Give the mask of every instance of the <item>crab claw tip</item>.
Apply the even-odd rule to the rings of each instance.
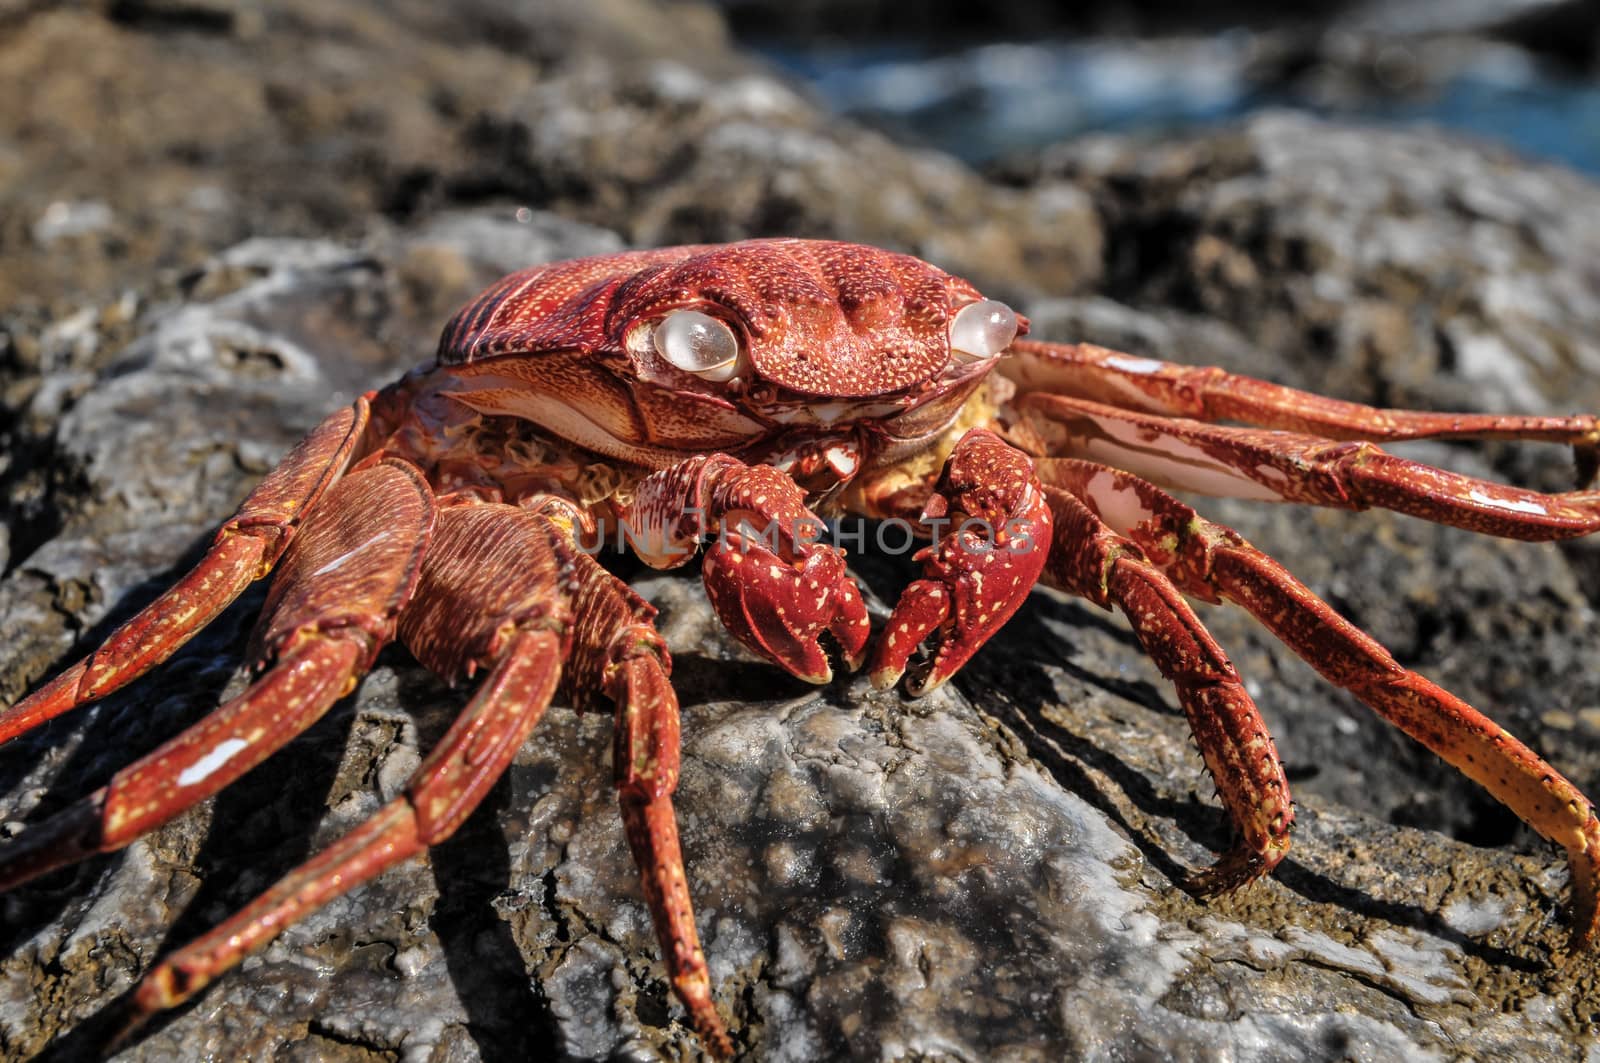
[[[912,674],[906,681],[906,691],[911,697],[919,698],[931,693],[946,683],[955,672],[956,668],[942,669],[934,667]]]
[[[804,671],[800,668],[785,662],[785,667],[794,675],[801,680],[818,686],[826,685],[832,681],[833,673],[831,667],[824,665],[820,671]]]
[[[884,666],[873,669],[869,674],[869,680],[874,688],[880,690],[886,690],[891,688],[897,683],[904,671],[903,667]]]

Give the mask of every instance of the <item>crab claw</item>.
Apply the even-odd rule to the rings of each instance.
[[[863,599],[848,571],[841,552],[829,546],[812,544],[787,561],[769,542],[742,525],[736,530],[726,530],[706,551],[702,577],[711,603],[726,629],[750,649],[806,681],[820,684],[830,682],[833,672],[818,639],[823,631],[832,632],[852,672],[863,662],[870,623]]]
[[[874,654],[870,680],[880,689],[892,686],[906,671],[911,654],[927,640],[932,654],[908,679],[907,692],[920,697],[946,682],[1011,617],[1037,581],[1047,556],[1051,534],[1051,515],[1028,457],[986,430],[973,429],[958,442],[922,515],[923,523],[952,530],[915,556],[923,565],[923,577],[908,585],[892,612]]]

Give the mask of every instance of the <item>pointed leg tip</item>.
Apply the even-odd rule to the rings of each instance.
[[[1600,850],[1600,826],[1591,813],[1584,825],[1582,841],[1568,847],[1568,864],[1570,880],[1570,893],[1566,911],[1570,927],[1566,948],[1570,958],[1590,951],[1595,947],[1600,926],[1600,861],[1596,855]]]
[[[816,685],[826,685],[832,681],[833,669],[821,647],[814,640],[809,643],[800,643],[787,646],[765,642],[752,647],[769,660],[802,681]]]
[[[211,976],[194,972],[185,966],[176,965],[170,957],[149,970],[127,999],[123,1023],[116,1037],[116,1043],[123,1046],[156,1016],[185,1004],[210,985],[213,980]]]
[[[727,1060],[735,1056],[734,1043],[720,1012],[711,998],[708,981],[701,992],[687,996],[680,996],[689,1012],[689,1025],[697,1037],[715,1058]]]
[[[1574,904],[1569,912],[1571,926],[1565,945],[1568,959],[1594,952],[1597,930],[1600,930],[1600,916],[1592,901],[1587,905]]]
[[[913,698],[920,698],[932,693],[944,685],[954,675],[954,669],[947,672],[937,669],[930,669],[922,674],[914,674],[906,680],[906,693]]]
[[[692,1017],[692,1024],[698,1037],[713,1056],[723,1060],[732,1059],[735,1055],[734,1043],[719,1015],[713,1007],[708,1015],[696,1015]]]
[[[1214,897],[1232,893],[1250,885],[1270,872],[1288,851],[1287,845],[1273,852],[1261,853],[1242,845],[1230,850],[1209,867],[1193,872],[1188,876],[1186,884],[1189,890],[1201,897]]]

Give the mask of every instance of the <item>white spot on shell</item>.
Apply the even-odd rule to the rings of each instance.
[[[1105,357],[1105,363],[1111,367],[1126,372],[1140,374],[1151,374],[1159,371],[1164,368],[1164,364],[1160,361],[1117,354],[1113,354]]]
[[[361,552],[388,538],[390,531],[383,531],[364,543],[350,550],[322,566],[312,573],[313,578],[337,570]]]
[[[207,754],[185,769],[178,777],[177,781],[179,786],[190,786],[200,783],[218,770],[238,753],[248,748],[249,743],[240,738],[230,738],[221,742]]]
[[[1544,506],[1531,501],[1495,498],[1477,489],[1469,491],[1469,498],[1473,501],[1493,507],[1510,511],[1543,516],[1548,515],[1548,511]]]

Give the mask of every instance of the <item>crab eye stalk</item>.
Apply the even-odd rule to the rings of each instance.
[[[740,348],[738,340],[729,326],[715,317],[693,310],[679,310],[666,315],[654,329],[653,342],[658,353],[674,367],[713,382],[726,381],[734,375],[738,367]]]
[[[949,331],[951,350],[965,361],[980,361],[995,357],[1009,346],[1017,334],[1018,324],[1016,315],[1007,305],[995,300],[981,300],[962,307],[951,320]]]

